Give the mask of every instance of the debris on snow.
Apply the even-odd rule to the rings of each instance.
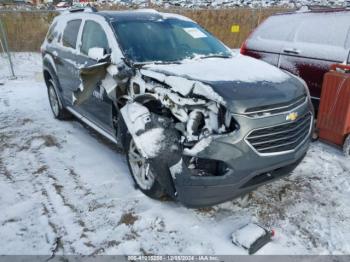
[[[265,232],[264,229],[252,223],[249,224],[244,226],[239,229],[232,234],[232,238],[235,243],[240,243],[243,247],[247,248],[254,242],[262,235],[266,233]]]
[[[232,242],[236,245],[243,248],[248,250],[249,254],[253,254],[254,253],[266,244],[271,240],[272,233],[266,229],[265,229],[261,226],[254,223],[248,223],[250,224],[245,225],[234,232],[232,234]]]

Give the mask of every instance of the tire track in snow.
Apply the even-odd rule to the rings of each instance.
[[[47,218],[48,227],[54,236],[50,241],[52,254],[61,253],[76,253],[76,249],[83,253],[98,254],[103,253],[109,249],[117,247],[120,242],[114,239],[107,239],[91,240],[88,235],[96,231],[90,227],[104,227],[93,221],[95,216],[105,216],[108,226],[117,227],[118,217],[114,218],[105,214],[111,213],[107,210],[115,206],[114,201],[109,199],[105,200],[105,194],[98,192],[99,196],[97,195],[81,181],[80,176],[74,169],[74,168],[58,158],[54,166],[55,170],[51,168],[52,163],[51,159],[53,154],[59,153],[64,145],[64,141],[58,141],[53,133],[48,133],[47,128],[35,119],[32,119],[24,113],[17,109],[11,112],[9,110],[5,116],[7,121],[1,122],[8,125],[12,133],[11,139],[6,139],[11,148],[10,152],[5,153],[15,162],[17,156],[22,155],[18,161],[22,161],[23,169],[18,171],[18,173],[27,174],[25,178],[34,188],[30,191],[34,194],[40,191],[40,198],[36,201],[41,203],[41,211]],[[10,114],[17,115],[22,115],[21,119],[9,118]],[[91,217],[83,216],[87,214],[91,215]]]
[[[76,253],[72,245],[81,236],[86,237],[83,232],[88,232],[93,230],[87,229],[84,221],[79,213],[79,210],[70,203],[62,192],[63,187],[58,180],[49,169],[41,151],[45,147],[54,147],[58,148],[59,146],[54,136],[45,134],[39,127],[32,127],[28,131],[23,124],[33,121],[26,117],[22,122],[17,119],[12,119],[2,117],[2,123],[16,130],[15,135],[2,135],[0,141],[2,145],[1,148],[10,151],[6,154],[15,156],[18,153],[31,154],[31,162],[26,164],[22,174],[31,174],[31,177],[26,178],[33,187],[32,193],[41,192],[42,213],[47,216],[48,224],[52,231],[56,235],[52,250],[54,254],[62,249],[63,254],[66,250],[71,253]],[[68,177],[73,178],[69,180],[76,184],[75,191],[82,190],[82,197],[91,193],[80,184],[76,177],[73,176],[74,171],[70,169]],[[0,168],[4,173],[6,178],[12,183],[16,182],[8,170],[0,157]],[[74,221],[75,225],[69,225],[68,220],[63,220],[62,217],[67,216],[67,211],[63,214],[64,207],[69,207],[71,214],[70,216],[75,217]],[[71,230],[67,230],[67,225],[72,228],[76,228],[80,227],[79,236],[71,237]],[[53,193],[54,191],[61,200],[61,204]],[[12,141],[15,146],[11,146]]]
[[[76,248],[80,249],[79,244],[83,238],[88,242],[89,242],[86,233],[89,232],[93,232],[94,230],[87,227],[85,220],[82,215],[84,213],[73,200],[78,198],[83,199],[89,194],[91,194],[72,174],[73,170],[59,164],[56,168],[62,171],[56,172],[52,172],[48,166],[47,168],[47,161],[45,155],[40,151],[30,148],[32,149],[37,160],[37,166],[41,166],[38,170],[45,168],[43,174],[36,177],[39,181],[38,184],[47,197],[47,202],[50,207],[51,213],[51,222],[54,228],[60,227],[60,233],[56,238],[55,248],[54,250],[56,254],[61,248],[63,253],[76,253]],[[58,222],[54,223],[53,220],[53,216]],[[72,184],[76,186],[71,187]]]

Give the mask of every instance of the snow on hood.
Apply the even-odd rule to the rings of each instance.
[[[174,75],[196,80],[212,82],[217,81],[257,82],[261,81],[276,82],[282,82],[288,79],[288,75],[279,69],[262,61],[245,56],[239,54],[231,58],[211,58],[201,59],[185,60],[180,64],[153,64],[143,67],[150,70],[164,73],[168,75]]]
[[[228,107],[231,112],[240,114],[245,112],[248,108],[267,106],[289,102],[298,97],[306,95],[304,85],[298,79],[267,63],[248,57],[238,55],[230,59],[220,58],[196,59],[184,61],[182,64],[173,64],[169,65],[155,64],[144,66],[141,72],[142,74],[155,79],[172,87],[172,90],[186,96],[191,92],[208,98]]]

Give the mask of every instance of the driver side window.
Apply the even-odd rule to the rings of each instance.
[[[97,23],[93,21],[86,21],[84,27],[82,35],[82,41],[81,52],[86,55],[88,55],[88,52],[90,48],[92,48],[96,47],[103,48],[106,52],[109,48],[108,41],[105,33],[102,27]]]

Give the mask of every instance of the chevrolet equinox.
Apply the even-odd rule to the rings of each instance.
[[[86,10],[72,10],[55,18],[41,48],[43,59],[43,72],[52,111],[56,119],[65,119],[73,115],[106,137],[124,148],[130,172],[138,188],[147,196],[157,199],[167,195],[190,207],[209,206],[229,200],[251,191],[257,187],[290,174],[304,157],[309,146],[313,122],[313,111],[307,86],[301,79],[264,62],[235,53],[192,20],[182,16],[149,10],[106,12]]]

